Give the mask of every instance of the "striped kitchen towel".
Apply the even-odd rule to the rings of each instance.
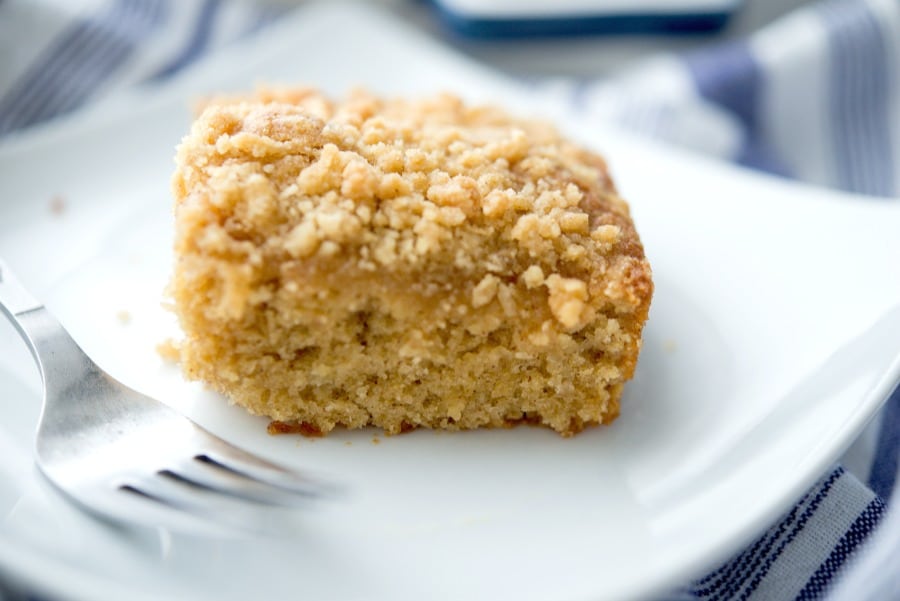
[[[868,195],[872,202],[888,202],[900,195],[900,3],[896,0],[827,0],[801,9],[745,39],[714,45],[686,55],[662,56],[602,81],[545,82],[537,86],[549,95],[558,95],[588,120],[613,123],[656,138],[746,166],[824,186]],[[107,96],[112,91],[162,82],[200,57],[265,27],[286,9],[230,0],[0,0],[0,136],[21,132]],[[900,455],[900,393],[895,392],[881,414],[834,470],[824,476],[785,516],[743,551],[706,576],[668,595],[664,599],[869,599],[900,598],[900,500],[893,500]]]
[[[623,74],[597,82],[572,82],[558,87],[582,112],[599,120],[621,124],[633,130],[739,164],[815,184],[882,198],[900,195],[900,4],[895,0],[830,0],[799,10],[743,40],[730,41],[684,55],[658,57]]]
[[[237,1],[209,0],[105,0],[0,0],[0,136],[61,116],[115,90],[162,81],[209,52],[252,34],[285,13],[285,6],[269,6]]]

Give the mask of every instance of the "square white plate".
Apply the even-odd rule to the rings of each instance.
[[[269,31],[262,42],[219,55],[152,94],[124,96],[100,109],[0,146],[0,256],[4,256],[95,359],[123,381],[175,405],[218,434],[273,459],[330,474],[349,488],[348,497],[301,516],[299,527],[280,540],[207,540],[117,531],[80,514],[36,478],[29,455],[39,399],[36,371],[10,325],[0,326],[0,569],[54,596],[96,600],[161,596],[221,600],[254,598],[367,599],[618,599],[644,596],[689,580],[757,535],[826,470],[876,411],[900,377],[900,205],[832,193],[744,172],[583,123],[512,82],[479,68],[367,8],[332,4],[304,10]],[[156,355],[155,345],[176,330],[160,305],[170,263],[170,178],[174,146],[189,126],[189,99],[205,91],[245,89],[259,81],[313,84],[337,94],[358,83],[392,94],[450,90],[558,119],[560,126],[607,155],[621,192],[629,200],[653,267],[657,288],[637,376],[628,386],[619,421],[566,440],[544,429],[450,433],[420,432],[385,439],[375,431],[336,432],[322,440],[267,436],[264,419],[254,418],[182,378]]]

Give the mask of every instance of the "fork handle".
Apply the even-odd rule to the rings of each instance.
[[[0,313],[5,314],[27,345],[44,377],[40,350],[36,344],[34,328],[28,325],[29,317],[48,313],[42,304],[33,297],[24,287],[9,267],[7,263],[0,257]]]
[[[48,392],[48,385],[57,388],[66,388],[93,370],[93,364],[74,340],[52,314],[24,288],[5,262],[0,258],[0,313],[5,314],[27,345],[39,369],[44,384],[45,396]]]
[[[31,296],[18,280],[15,275],[4,261],[0,258],[0,306],[15,322],[15,317],[28,312],[40,309],[43,305]]]

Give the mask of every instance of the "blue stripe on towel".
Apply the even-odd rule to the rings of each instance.
[[[759,586],[776,561],[790,544],[803,529],[818,509],[820,504],[828,495],[832,487],[841,478],[846,474],[842,468],[837,468],[812,497],[808,506],[790,532],[780,543],[774,553],[767,557],[760,567],[754,574],[747,587],[739,598],[742,601],[746,601]]]
[[[30,124],[28,113],[34,103],[50,92],[63,71],[71,65],[78,65],[87,48],[96,42],[97,27],[95,22],[84,22],[71,26],[55,40],[31,68],[5,96],[0,102],[0,134]],[[109,14],[99,17],[96,21],[104,21],[118,18],[120,6],[116,4]]]
[[[756,129],[758,121],[758,94],[762,78],[759,65],[753,58],[746,43],[739,41],[719,45],[713,49],[687,54],[685,61],[699,92],[704,98],[721,106],[736,115],[748,129]]]
[[[898,387],[888,400],[882,412],[882,419],[879,430],[873,462],[870,471],[868,486],[887,503],[890,499],[895,488],[900,467],[900,387]]]
[[[204,54],[208,47],[216,17],[221,7],[221,0],[204,0],[195,22],[194,30],[185,48],[169,63],[148,78],[148,81],[155,81],[167,78],[180,70]]]
[[[31,125],[79,106],[129,58],[143,39],[163,21],[166,0],[118,0],[101,14],[72,24],[58,36],[0,101],[0,134]]]
[[[719,45],[713,48],[688,54],[684,59],[699,94],[705,99],[730,112],[742,125],[745,135],[743,144],[734,160],[742,165],[781,175],[788,175],[788,171],[762,137],[759,111],[761,94],[764,83],[764,74],[758,62],[753,56],[748,44],[742,40]]]
[[[66,61],[60,61],[59,73],[51,83],[65,93],[55,94],[47,88],[39,101],[30,104],[22,114],[30,123],[69,111],[79,104],[81,100],[91,94],[108,75],[113,67],[113,62],[119,53],[120,40],[113,36],[102,35],[87,39],[85,46],[80,46],[81,52],[67,53]],[[141,7],[124,5],[117,19],[113,30],[117,31],[142,15],[133,9]]]
[[[696,598],[712,601],[717,600],[748,599],[758,587],[776,561],[813,516],[834,485],[845,473],[840,466],[802,498],[782,520],[741,554],[704,578],[695,582],[692,586],[692,592]]]
[[[803,497],[779,523],[774,526],[741,554],[705,578],[695,582],[695,594],[703,598],[716,599],[723,593],[730,595],[738,590],[743,583],[762,561],[766,554],[771,552],[778,540],[782,538],[789,527],[797,520],[806,504],[812,496],[812,492]]]
[[[885,505],[883,501],[876,497],[869,504],[850,527],[834,548],[829,556],[812,575],[795,599],[797,601],[810,601],[822,599],[833,583],[834,579],[847,561],[878,525],[885,512]]]
[[[865,194],[887,196],[894,192],[892,151],[889,131],[884,125],[890,123],[889,90],[890,75],[887,60],[887,49],[881,28],[865,2],[828,2],[818,8],[829,38],[829,120],[832,124],[833,165],[840,188]]]

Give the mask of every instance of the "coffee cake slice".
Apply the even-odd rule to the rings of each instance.
[[[634,372],[652,294],[651,271],[625,202],[618,196],[602,158],[566,140],[547,124],[514,118],[498,108],[467,105],[449,94],[418,100],[384,99],[359,91],[336,103],[311,89],[267,89],[246,97],[209,101],[178,148],[175,178],[176,258],[170,291],[184,335],[178,351],[186,377],[203,381],[249,411],[273,419],[273,429],[325,434],[337,426],[352,428],[374,425],[391,434],[414,428],[466,429],[536,422],[567,436],[616,417],[623,385]]]

